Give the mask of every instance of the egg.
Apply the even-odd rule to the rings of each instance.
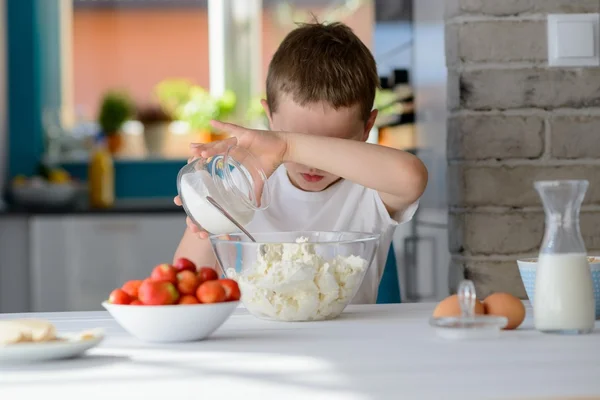
[[[483,302],[485,309],[485,313],[489,315],[506,317],[508,320],[507,326],[503,329],[515,329],[519,327],[525,318],[526,313],[524,305],[520,299],[510,294],[498,292],[499,293],[494,293],[485,298]]]
[[[448,317],[461,316],[462,314],[457,294],[448,297],[441,301],[435,308],[433,312],[433,318],[444,317]],[[485,313],[485,310],[483,305],[480,300],[476,300],[475,307],[475,314],[481,315]]]

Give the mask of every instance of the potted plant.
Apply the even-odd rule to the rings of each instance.
[[[236,107],[237,99],[234,92],[227,90],[222,96],[215,98],[205,89],[184,78],[170,78],[159,82],[154,89],[154,93],[164,113],[171,118],[171,122],[176,121],[183,122],[183,126],[194,136],[192,140],[204,143],[220,139],[224,136],[218,132],[214,132],[210,124],[210,119],[225,119],[232,114]]]
[[[211,119],[225,119],[235,110],[236,100],[235,94],[228,90],[219,98],[212,97],[209,92],[200,86],[192,86],[190,90],[188,100],[177,108],[176,113],[177,119],[186,122],[191,130],[198,136],[198,141],[206,143],[216,139],[220,139],[222,135],[217,132],[213,132],[210,122]]]
[[[191,92],[193,85],[189,80],[180,78],[175,78],[171,79],[166,79],[158,83],[154,88],[154,94],[164,112],[173,119],[176,119],[177,110],[189,101]]]
[[[118,153],[122,146],[123,141],[121,131],[122,124],[132,117],[134,113],[134,106],[128,95],[124,92],[118,91],[108,91],[103,97],[98,117],[98,121],[103,133],[106,137],[109,151],[113,154]]]
[[[144,139],[148,153],[152,156],[161,156],[163,151],[165,141],[169,131],[169,125],[173,120],[172,116],[165,112],[164,108],[158,105],[151,105],[140,109],[139,108],[137,115],[137,120],[141,122],[144,126]]]

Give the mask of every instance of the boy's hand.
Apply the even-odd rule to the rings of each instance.
[[[288,149],[288,144],[284,133],[249,129],[237,125],[216,121],[211,121],[211,125],[215,128],[231,135],[233,137],[223,140],[205,144],[195,144],[193,150],[193,154],[197,157],[207,158],[219,154],[223,154],[230,146],[235,145],[246,149],[254,156],[268,177],[282,164],[286,156]]]
[[[211,121],[211,125],[217,129],[229,133],[232,137],[224,140],[203,144],[191,144],[193,157],[188,160],[188,163],[200,157],[205,158],[224,153],[230,146],[235,145],[246,149],[254,156],[268,177],[283,163],[287,153],[288,145],[284,134],[276,132],[248,129],[237,125],[215,121]],[[201,229],[187,216],[186,223],[191,232],[197,234],[201,239],[206,239],[210,236],[205,230]],[[176,196],[173,201],[179,206],[182,205],[180,197]]]
[[[188,217],[186,217],[186,224],[188,228],[192,233],[196,234],[202,239],[207,239],[209,236],[208,232],[202,229],[198,228],[198,226]],[[181,198],[178,194],[174,199],[174,203],[179,206],[182,206]],[[193,157],[188,159],[188,164],[193,161],[197,157]]]

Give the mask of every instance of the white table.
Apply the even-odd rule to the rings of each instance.
[[[108,336],[101,346],[90,351],[86,358],[17,367],[0,367],[0,399],[40,398],[115,399],[274,399],[281,400],[304,399],[318,400],[359,399],[538,398],[552,398],[600,395],[600,323],[596,324],[596,332],[591,335],[568,337],[541,334],[531,328],[530,309],[527,319],[519,330],[502,333],[501,338],[490,341],[455,342],[438,339],[427,323],[433,304],[408,304],[404,305],[350,306],[340,319],[327,322],[301,323],[283,323],[263,321],[249,315],[241,308],[207,341],[186,344],[156,345],[140,342],[129,336],[104,312],[32,314],[26,315],[52,320],[61,332],[104,327]],[[23,316],[3,314],[0,319]]]

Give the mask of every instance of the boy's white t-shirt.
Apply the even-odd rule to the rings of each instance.
[[[379,285],[385,266],[394,231],[397,225],[411,220],[418,207],[418,201],[394,218],[390,216],[377,191],[343,179],[322,192],[306,192],[295,187],[289,179],[285,166],[281,165],[268,180],[271,202],[267,209],[256,213],[253,220],[245,227],[249,232],[330,231],[357,231],[381,234],[378,250],[359,290],[351,303],[355,304],[376,304]]]

